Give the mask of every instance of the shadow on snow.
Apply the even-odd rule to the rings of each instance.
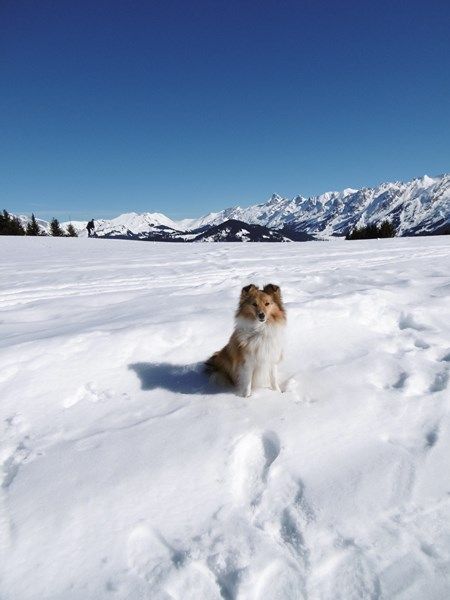
[[[129,364],[128,368],[136,373],[140,380],[142,390],[165,389],[172,392],[184,394],[214,394],[223,393],[225,390],[210,382],[208,377],[204,370],[204,363],[195,363],[187,365],[176,365],[168,363],[146,363],[142,362]]]

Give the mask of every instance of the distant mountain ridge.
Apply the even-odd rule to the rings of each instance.
[[[270,228],[278,229],[288,225],[296,231],[323,236],[342,236],[355,227],[390,220],[396,229],[398,235],[408,235],[436,233],[450,224],[450,174],[446,174],[435,177],[425,176],[406,182],[383,183],[373,188],[347,189],[340,192],[327,192],[321,195],[308,198],[297,196],[290,200],[274,194],[267,202],[244,208],[237,207],[225,209],[219,213],[212,213],[201,219],[203,223],[216,224],[225,219],[238,219],[248,223],[262,224]]]
[[[425,176],[406,182],[383,183],[375,187],[356,190],[349,188],[339,192],[327,192],[318,196],[307,197],[297,196],[291,199],[274,194],[268,201],[245,208],[232,207],[194,219],[173,220],[161,213],[127,213],[110,220],[96,220],[96,234],[100,237],[165,241],[194,241],[224,239],[232,241],[260,241],[261,235],[276,240],[309,239],[313,236],[324,238],[335,236],[343,236],[352,229],[374,223],[378,224],[387,219],[394,225],[397,235],[424,235],[442,233],[450,230],[450,174],[444,174],[434,177]],[[72,222],[79,232],[83,232],[87,222]],[[265,227],[264,234],[255,230],[249,231],[251,224]],[[235,223],[211,232],[207,231],[227,223]],[[39,224],[47,230],[48,224],[40,219]],[[20,217],[25,223],[28,217]],[[241,223],[237,229],[235,222]]]
[[[202,232],[197,235],[192,241],[201,242],[234,241],[251,242],[286,242],[293,241],[288,237],[283,235],[279,231],[268,228],[262,225],[250,224],[234,219],[230,219],[216,225],[209,226]]]

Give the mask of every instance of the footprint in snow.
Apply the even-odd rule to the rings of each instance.
[[[397,390],[401,390],[405,388],[405,385],[410,376],[409,373],[402,371],[399,375],[397,380],[392,384],[391,388]]]
[[[235,446],[232,457],[230,473],[231,477],[231,491],[236,504],[254,507],[259,503],[265,488],[269,469],[280,453],[280,445],[278,437],[274,432],[265,432],[261,434],[254,432],[247,434],[240,438]]]
[[[446,370],[436,374],[435,378],[429,389],[430,392],[433,393],[444,391],[447,387],[449,376],[448,372]]]
[[[200,599],[211,600],[224,600],[214,574],[201,561],[194,561],[179,570],[174,571],[169,579],[164,585],[164,590],[168,593],[170,598],[174,600],[196,600]]]
[[[28,446],[29,437],[25,436],[23,440],[19,442],[14,449],[7,449],[4,453],[4,459],[2,463],[0,463],[0,487],[6,490],[10,487],[17,475],[20,469],[23,464],[32,460],[37,456]]]
[[[435,446],[439,438],[439,427],[440,426],[436,425],[427,432],[425,436],[425,449],[429,450]]]
[[[142,523],[132,530],[128,537],[126,548],[127,552],[127,560],[129,569],[145,581],[151,598],[178,600],[198,600],[199,598],[211,600],[219,600],[223,598],[215,576],[207,566],[200,560],[189,560],[189,553],[178,550],[170,545],[159,532]]]
[[[174,567],[174,557],[173,552],[170,548],[158,534],[144,524],[138,524],[131,532],[128,537],[126,548],[128,565],[131,571],[135,573],[143,579],[153,586],[158,586],[169,574]]]
[[[78,388],[78,389],[74,394],[63,400],[62,404],[64,408],[70,408],[82,401],[87,401],[93,403],[104,402],[114,397],[114,392],[111,390],[101,390],[97,389],[94,383],[90,382]]]
[[[276,545],[278,556],[283,557],[289,562],[293,560],[299,573],[304,577],[309,565],[309,550],[305,540],[304,533],[309,524],[315,520],[315,514],[305,497],[303,484],[299,479],[294,477],[284,469],[282,465],[277,465],[271,471],[267,486],[260,503],[256,508],[253,518],[253,524],[268,535]]]
[[[425,325],[417,322],[414,316],[410,313],[402,313],[399,318],[398,323],[399,329],[402,330],[411,329],[417,331],[423,331],[429,328]]]
[[[322,566],[321,573],[327,573],[326,577],[321,577],[325,587],[319,591],[319,597],[328,598],[333,598],[333,600],[376,600],[381,597],[380,583],[376,574],[362,551],[350,540],[344,542],[343,547],[337,551],[335,555],[330,557],[328,563]]]
[[[304,578],[294,565],[282,560],[275,560],[262,571],[257,576],[253,590],[245,597],[251,600],[264,600],[268,599],[275,600],[302,600],[306,598]]]
[[[414,344],[415,347],[422,350],[426,350],[430,348],[430,345],[424,340],[420,338],[416,338],[418,339],[415,339]]]

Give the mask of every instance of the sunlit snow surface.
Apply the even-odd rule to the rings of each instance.
[[[0,427],[2,479],[0,502],[0,596],[2,600],[173,599],[280,600],[443,599],[450,598],[450,300],[450,237],[291,244],[164,244],[93,239],[1,238],[0,282]],[[260,389],[248,400],[217,390],[206,383],[197,364],[227,341],[240,288],[249,282],[281,284],[289,317],[285,355],[281,371],[285,394]]]

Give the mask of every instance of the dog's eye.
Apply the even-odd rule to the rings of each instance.
[[[271,303],[267,302],[266,301],[265,306],[267,306]]]
[[[257,307],[257,303],[255,301],[253,304],[254,307]]]

